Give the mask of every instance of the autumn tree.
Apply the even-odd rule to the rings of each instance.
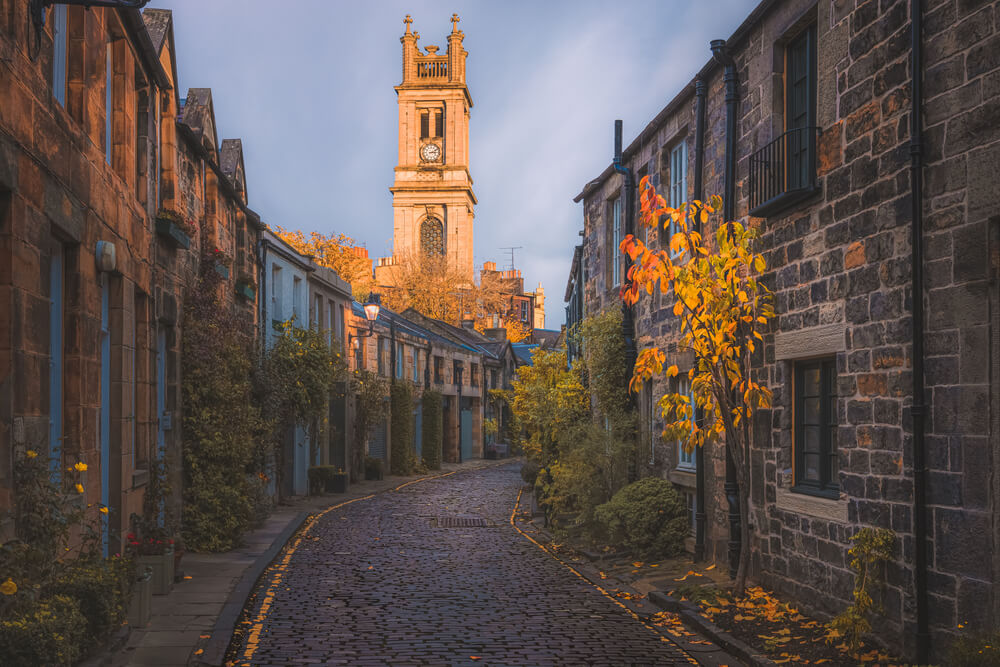
[[[317,263],[333,270],[344,280],[351,284],[354,298],[362,302],[374,288],[374,280],[372,275],[371,260],[366,257],[354,239],[344,234],[323,235],[317,232],[310,232],[308,239],[302,231],[285,229],[277,225],[272,231],[299,252],[314,258]]]
[[[688,396],[668,392],[657,402],[665,423],[664,435],[682,442],[687,453],[712,441],[723,441],[736,470],[742,547],[734,586],[739,593],[745,589],[749,563],[749,456],[752,434],[751,421],[756,410],[770,407],[772,391],[756,382],[752,372],[752,356],[763,346],[763,333],[774,316],[771,294],[759,278],[765,269],[765,259],[752,248],[757,229],[725,220],[707,241],[700,232],[722,205],[718,197],[670,208],[645,177],[640,181],[641,223],[648,228],[661,228],[670,235],[668,250],[654,250],[629,234],[619,246],[633,260],[621,296],[628,305],[636,304],[643,293],[651,295],[656,288],[673,303],[672,312],[680,323],[678,347],[694,355],[689,375],[694,403]],[[639,353],[629,386],[635,392],[651,377],[663,374],[667,355],[659,347],[648,347]],[[680,370],[673,364],[665,372],[668,377],[675,377]]]
[[[531,329],[519,320],[512,316],[506,316],[502,318],[502,323],[506,331],[507,339],[512,343],[518,343],[528,338],[531,334]]]
[[[480,332],[491,325],[493,316],[504,314],[509,306],[509,296],[499,278],[489,273],[483,274],[478,283],[448,263],[444,255],[421,254],[417,255],[394,256],[394,263],[385,269],[389,284],[379,287],[383,305],[396,312],[403,312],[410,307],[426,316],[460,326],[463,319],[472,318]]]

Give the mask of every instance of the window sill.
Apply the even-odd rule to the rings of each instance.
[[[759,205],[748,212],[749,216],[763,218],[774,217],[795,205],[807,199],[820,192],[823,189],[817,185],[813,185],[806,187],[784,192]]]
[[[776,491],[776,507],[781,510],[841,523],[848,523],[848,504],[846,498],[839,498],[826,497],[778,487]]]
[[[690,469],[677,468],[672,470],[668,473],[668,480],[676,485],[687,488],[696,488],[697,481],[695,471],[696,470]]]

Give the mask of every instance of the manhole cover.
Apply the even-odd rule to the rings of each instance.
[[[450,528],[490,527],[496,526],[493,522],[481,517],[464,517],[446,516],[437,518],[433,522],[437,527]]]

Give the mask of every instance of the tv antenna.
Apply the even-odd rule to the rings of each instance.
[[[510,260],[509,269],[514,271],[515,267],[515,250],[524,248],[521,246],[514,247],[503,247],[499,249],[509,251],[510,256]]]

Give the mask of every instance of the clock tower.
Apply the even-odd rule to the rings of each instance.
[[[412,20],[408,14],[405,20],[405,33],[402,37],[402,83],[396,87],[398,107],[398,157],[393,187],[393,259],[381,259],[375,273],[379,284],[391,284],[391,265],[405,257],[417,259],[430,255],[446,257],[450,267],[457,269],[471,282],[473,278],[473,227],[475,199],[469,168],[468,123],[472,102],[465,80],[465,62],[467,54],[462,45],[465,34],[458,29],[459,16],[453,14],[446,54],[438,54],[439,46],[418,47],[419,33],[410,31]]]

